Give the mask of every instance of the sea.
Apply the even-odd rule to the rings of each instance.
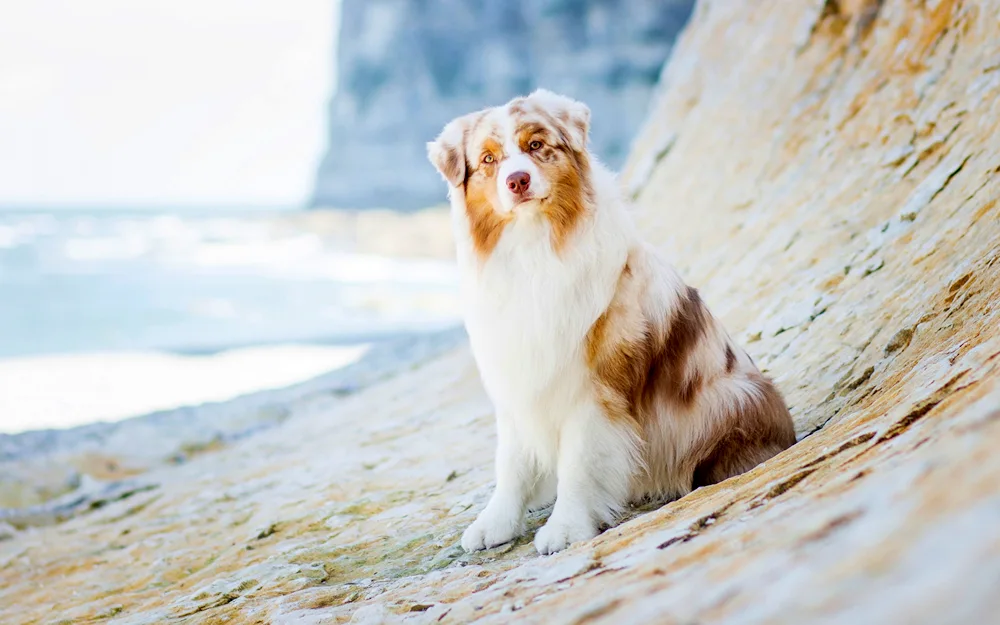
[[[371,253],[351,238],[318,232],[295,211],[237,210],[0,210],[0,358],[53,354],[152,350],[191,354],[211,353],[236,347],[289,343],[346,344],[450,327],[458,323],[456,270],[448,259]]]

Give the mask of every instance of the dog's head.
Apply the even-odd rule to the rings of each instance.
[[[479,251],[489,253],[505,225],[523,215],[544,216],[552,227],[554,244],[558,245],[584,211],[589,195],[589,161],[586,148],[591,110],[584,104],[546,90],[537,90],[527,97],[517,98],[504,105],[469,114],[451,121],[436,139],[428,144],[428,154],[431,161],[451,187],[451,194],[464,200]]]

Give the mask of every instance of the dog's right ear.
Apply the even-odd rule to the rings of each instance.
[[[449,122],[435,140],[427,143],[428,158],[445,180],[453,187],[460,187],[465,181],[467,164],[465,154],[465,143],[466,125],[464,117]]]
[[[571,147],[576,150],[582,152],[586,149],[590,124],[591,112],[588,105],[563,95],[558,94],[540,87],[527,97],[542,104],[545,109],[554,113],[556,118],[562,123]]]

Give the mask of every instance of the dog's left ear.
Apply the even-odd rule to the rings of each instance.
[[[554,115],[563,126],[571,147],[575,150],[581,152],[585,151],[589,132],[591,112],[587,105],[571,98],[543,89],[537,89],[529,97],[536,100],[544,107]]]
[[[465,139],[466,126],[464,118],[458,118],[448,123],[436,139],[427,143],[427,150],[428,158],[445,180],[453,187],[459,187],[464,183],[466,174]]]

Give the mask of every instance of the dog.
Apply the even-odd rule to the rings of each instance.
[[[466,328],[477,368],[496,415],[496,485],[488,504],[463,534],[462,545],[466,551],[488,549],[524,534],[526,512],[555,503],[547,521],[537,532],[533,543],[540,554],[551,554],[593,537],[616,522],[629,504],[644,500],[677,498],[746,471],[796,443],[792,418],[779,391],[729,335],[700,298],[637,232],[616,177],[587,148],[591,113],[585,103],[540,88],[525,97],[454,119],[427,145],[428,157],[448,185]]]

